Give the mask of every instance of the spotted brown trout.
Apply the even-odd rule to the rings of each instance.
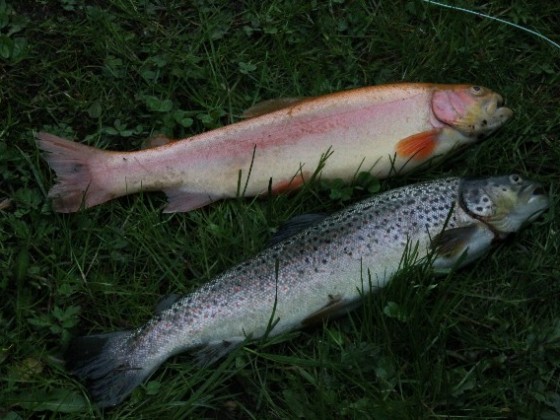
[[[153,141],[161,146],[130,152],[104,151],[46,133],[37,134],[38,144],[45,153],[46,160],[57,175],[57,182],[49,192],[55,211],[70,212],[97,205],[117,197],[141,191],[165,191],[169,202],[164,212],[181,212],[198,208],[220,199],[242,196],[255,196],[292,190],[312,178],[328,154],[319,175],[323,179],[341,179],[350,183],[359,171],[366,171],[379,178],[405,173],[429,161],[441,159],[451,152],[484,138],[503,125],[512,115],[512,110],[503,106],[503,98],[498,94],[481,86],[402,83],[361,88],[310,98],[285,98],[256,105],[245,113],[248,119],[178,141]]]
[[[302,327],[332,315],[341,314],[357,305],[364,293],[384,286],[400,268],[406,249],[416,250],[409,264],[425,263],[442,270],[462,266],[483,255],[493,243],[516,231],[526,222],[533,220],[548,207],[548,200],[542,185],[523,179],[518,175],[480,179],[447,178],[399,188],[363,201],[333,215],[300,216],[280,230],[272,245],[256,256],[230,269],[160,312],[141,327],[133,330],[75,338],[67,353],[67,366],[72,372],[86,381],[93,399],[102,407],[116,405],[172,355],[188,350],[196,351],[198,360],[207,364],[223,356],[249,338],[258,338],[265,334],[276,335]]]

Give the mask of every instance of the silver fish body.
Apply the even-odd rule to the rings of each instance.
[[[461,266],[483,255],[493,242],[517,230],[526,222],[532,220],[548,207],[548,201],[541,186],[516,175],[473,180],[449,178],[404,187],[375,196],[328,217],[313,216],[311,226],[294,233],[293,225],[280,232],[280,236],[287,236],[251,259],[232,268],[178,301],[136,330],[83,337],[74,340],[67,354],[67,364],[70,370],[87,381],[91,395],[100,406],[115,406],[170,356],[186,350],[197,350],[198,359],[206,364],[218,359],[249,338],[280,334],[301,327],[328,316],[340,314],[356,305],[364,293],[384,286],[404,264],[428,263],[439,270]],[[301,217],[294,224],[303,225]]]

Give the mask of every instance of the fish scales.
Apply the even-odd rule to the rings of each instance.
[[[90,391],[103,407],[116,404],[171,355],[187,350],[198,350],[197,357],[202,363],[209,363],[224,355],[249,338],[280,334],[353,308],[365,292],[384,286],[401,266],[407,249],[417,251],[407,262],[412,265],[424,260],[434,251],[433,267],[447,268],[465,264],[480,256],[497,239],[518,229],[522,224],[544,210],[548,203],[538,185],[511,176],[498,178],[494,181],[468,181],[458,178],[450,178],[407,186],[381,194],[327,217],[269,247],[251,259],[235,266],[159,313],[135,331],[78,338],[70,349],[69,367],[78,375],[90,380]],[[517,193],[528,203],[522,208],[515,197]],[[500,234],[488,221],[507,228]],[[439,244],[444,252],[439,253],[433,242]],[[511,193],[508,182],[518,189]]]
[[[369,200],[331,217],[301,233],[263,252],[253,259],[232,269],[200,289],[197,295],[199,307],[206,307],[206,297],[225,311],[220,316],[233,316],[238,302],[269,308],[263,316],[270,317],[271,302],[278,298],[275,316],[285,320],[292,309],[285,310],[283,305],[293,306],[293,299],[304,301],[307,311],[314,311],[308,304],[310,298],[302,294],[302,289],[318,295],[318,290],[325,289],[323,296],[314,297],[316,310],[328,303],[328,295],[343,291],[353,297],[358,297],[361,286],[360,263],[366,265],[371,262],[370,272],[374,285],[383,286],[387,276],[397,269],[407,243],[420,241],[423,248],[427,247],[430,236],[434,236],[442,230],[456,199],[458,178],[451,178],[436,186],[431,183],[404,188]],[[455,227],[461,212],[457,211],[448,221],[448,227]],[[391,263],[386,265],[378,263],[380,253],[387,257],[392,256]],[[433,198],[433,194],[441,194],[447,199],[447,203],[438,203]],[[353,283],[347,283],[340,287],[340,276],[353,278]],[[211,319],[219,315],[212,304]],[[279,260],[278,277],[273,268]],[[354,266],[353,274],[348,275],[348,266]],[[194,301],[189,299],[189,304],[182,307],[193,307]],[[245,331],[253,330],[256,326],[244,328]],[[285,321],[281,321],[277,327],[281,328]],[[260,325],[262,318],[256,322]]]

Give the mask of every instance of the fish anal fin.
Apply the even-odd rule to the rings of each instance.
[[[290,219],[281,225],[276,233],[271,237],[266,246],[271,246],[288,238],[325,219],[328,215],[325,213],[313,213],[311,214],[305,214],[296,216]]]
[[[196,351],[195,355],[197,363],[202,366],[207,366],[215,362],[223,357],[243,344],[246,339],[245,337],[230,337],[226,339],[209,342],[204,345]]]
[[[409,136],[399,141],[396,146],[396,152],[398,156],[403,158],[423,160],[431,157],[437,143],[437,137],[440,132],[439,128],[436,130],[426,131]]]
[[[468,244],[479,229],[477,225],[472,224],[466,226],[448,229],[435,236],[432,240],[431,247],[437,252],[438,256],[448,258],[455,258],[464,252]]]
[[[321,322],[327,319],[340,316],[355,307],[348,299],[344,299],[342,295],[336,294],[338,295],[329,295],[328,300],[325,306],[311,314],[302,321],[301,325],[304,327],[310,326]]]
[[[254,105],[249,108],[243,112],[242,117],[246,119],[253,118],[276,111],[296,104],[308,98],[304,97],[288,97],[284,98],[281,98],[265,100]]]
[[[177,187],[164,190],[168,199],[168,203],[163,212],[165,213],[186,212],[203,207],[213,202],[218,200],[223,197],[214,196],[207,193],[195,193],[187,191],[180,187]]]

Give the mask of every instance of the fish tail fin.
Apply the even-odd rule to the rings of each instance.
[[[96,183],[91,173],[91,163],[93,159],[107,152],[75,142],[47,133],[42,132],[37,134],[37,142],[40,149],[45,152],[44,156],[50,167],[56,172],[57,182],[49,192],[48,197],[53,199],[53,208],[58,212],[68,213],[77,211],[82,207],[87,208],[107,201],[116,196]]]
[[[67,369],[74,375],[83,380],[94,402],[100,407],[109,407],[117,405],[121,402],[158,367],[161,362],[147,360],[148,356],[144,354],[140,355],[135,350],[133,345],[134,333],[130,331],[121,331],[111,333],[79,337],[72,340],[64,356]]]

